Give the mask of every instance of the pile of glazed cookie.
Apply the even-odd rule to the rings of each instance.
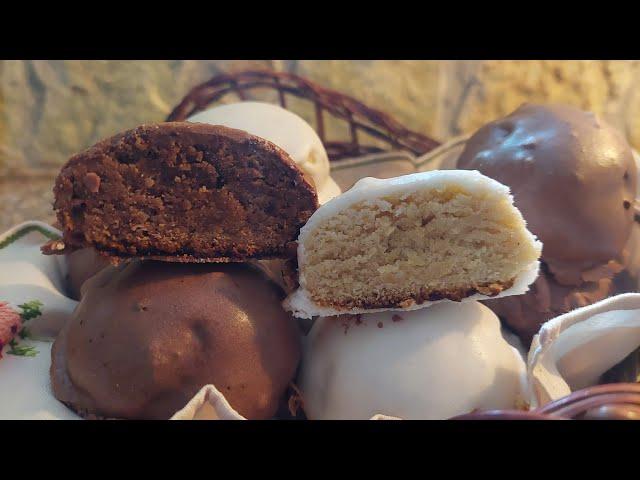
[[[444,419],[478,410],[526,408],[529,401],[527,370],[519,341],[503,331],[503,325],[517,333],[526,347],[544,320],[609,296],[626,270],[638,170],[624,138],[592,115],[569,107],[528,105],[476,132],[458,161],[459,170],[440,170],[387,179],[364,178],[342,195],[329,175],[329,163],[319,138],[302,119],[276,106],[247,102],[207,110],[184,122],[144,125],[101,142],[70,159],[56,180],[54,206],[64,237],[43,247],[45,254],[66,254],[71,294],[82,299],[52,348],[51,381],[54,397],[85,418],[169,419],[208,389],[225,406],[230,416],[249,418],[367,419],[379,415],[408,419]]]

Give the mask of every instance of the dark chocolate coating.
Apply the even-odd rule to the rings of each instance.
[[[483,301],[486,305],[518,335],[524,346],[528,349],[534,336],[539,330],[542,324],[549,320],[576,308],[586,306],[606,298],[614,293],[614,284],[611,278],[604,277],[595,282],[586,282],[579,287],[562,285],[555,281],[553,276],[543,269],[536,280],[525,294],[505,297]]]
[[[180,409],[206,384],[214,384],[239,413],[250,419],[267,419],[273,417],[280,401],[295,373],[300,355],[300,335],[294,320],[281,306],[282,292],[259,272],[244,264],[184,264],[134,261],[128,264],[106,268],[86,283],[81,302],[53,346],[51,371],[53,391],[56,397],[82,415],[112,418],[147,419],[167,419]]]
[[[474,169],[510,187],[514,197],[514,203],[521,211],[529,228],[543,243],[542,258],[560,283],[567,285],[580,285],[580,272],[619,258],[630,233],[634,214],[633,206],[637,187],[637,169],[632,152],[623,135],[593,114],[566,105],[541,105],[525,104],[508,116],[483,126],[469,139],[458,161],[458,167],[462,169]]]
[[[109,265],[109,261],[106,257],[102,256],[95,250],[91,248],[84,248],[64,255],[68,270],[66,276],[67,292],[70,297],[76,300],[80,300],[81,296],[81,287],[87,280]]]

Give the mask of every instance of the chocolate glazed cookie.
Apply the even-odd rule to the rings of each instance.
[[[296,371],[300,356],[300,333],[294,319],[281,308],[282,292],[258,271],[245,264],[169,264],[151,261],[133,261],[126,264],[106,268],[85,283],[82,300],[71,319],[57,338],[52,350],[51,378],[54,396],[81,415],[90,418],[168,419],[181,408],[205,385],[212,384],[224,395],[234,409],[248,419],[271,419]]]
[[[544,243],[542,257],[554,275],[566,278],[563,284],[570,284],[580,280],[580,273],[619,258],[630,234],[634,215],[633,205],[637,189],[637,169],[630,146],[619,132],[593,114],[566,105],[541,105],[525,104],[508,116],[485,125],[469,139],[458,161],[458,168],[476,170],[509,186],[514,197],[514,204],[522,213],[530,230]]]
[[[483,126],[469,139],[458,161],[458,168],[477,170],[509,186],[514,197],[514,204],[520,209],[530,229],[543,243],[541,273],[527,294],[487,301],[487,305],[528,345],[542,323],[575,308],[591,304],[619,292],[626,267],[625,245],[629,239],[634,219],[634,204],[637,188],[637,168],[631,149],[622,134],[592,113],[564,105],[543,105],[525,104],[509,115]]]

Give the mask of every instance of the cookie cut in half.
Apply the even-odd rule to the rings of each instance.
[[[418,173],[384,180],[371,178],[362,179],[349,191],[320,207],[301,230],[298,243],[299,288],[285,300],[284,306],[300,318],[391,310],[414,310],[442,300],[476,300],[524,293],[537,276],[542,245],[527,229],[523,217],[514,205],[508,187],[475,171],[450,170]]]
[[[46,253],[57,253],[91,246],[106,256],[148,258],[169,261],[198,262],[240,261],[263,258],[283,258],[295,256],[295,242],[301,228],[318,206],[316,190],[286,152],[270,142],[242,131],[219,126],[181,121],[142,126],[107,139],[72,157],[62,169],[55,183],[55,209],[64,234],[63,242],[44,249]]]

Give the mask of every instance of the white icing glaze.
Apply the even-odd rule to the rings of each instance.
[[[408,194],[418,190],[451,185],[459,185],[471,192],[493,190],[508,197],[512,205],[513,199],[508,187],[474,170],[439,170],[418,173],[387,179],[380,179],[369,177],[361,179],[348,191],[324,204],[316,211],[302,228],[299,235],[297,253],[299,269],[299,288],[284,300],[283,306],[299,318],[310,318],[314,316],[328,316],[347,313],[351,314],[380,312],[389,310],[400,311],[410,311],[445,302],[451,304],[451,300],[426,301],[421,304],[412,304],[403,308],[361,309],[339,310],[316,305],[306,289],[306,281],[304,269],[306,258],[304,245],[307,238],[321,222],[359,202],[396,194]],[[462,300],[464,302],[482,300],[526,293],[537,277],[539,268],[539,260],[528,265],[516,276],[513,286],[492,297],[480,294],[475,294]],[[527,230],[527,238],[541,250],[543,244]],[[517,215],[522,218],[521,214],[514,206]]]
[[[187,405],[172,416],[169,420],[245,420],[228,402],[224,396],[211,384],[205,386],[189,401]]]
[[[189,117],[186,121],[221,125],[242,130],[270,141],[280,147],[290,155],[297,165],[312,177],[317,189],[320,203],[324,203],[342,192],[330,176],[330,167],[328,157],[321,140],[311,126],[299,116],[279,106],[267,103],[247,101],[214,107]]]
[[[534,338],[528,355],[528,369],[532,406],[540,406],[569,394],[575,390],[597,384],[601,375],[621,361],[629,354],[640,346],[640,293],[627,293],[608,298],[588,306],[576,309],[546,322]]]
[[[477,302],[441,304],[425,310],[395,314],[389,312],[361,315],[359,325],[352,316],[345,334],[344,317],[318,318],[306,340],[300,380],[306,414],[312,419],[368,419],[378,414],[405,419],[444,419],[478,409],[513,408],[526,396],[525,364],[519,353],[502,338],[499,319],[486,307]]]

